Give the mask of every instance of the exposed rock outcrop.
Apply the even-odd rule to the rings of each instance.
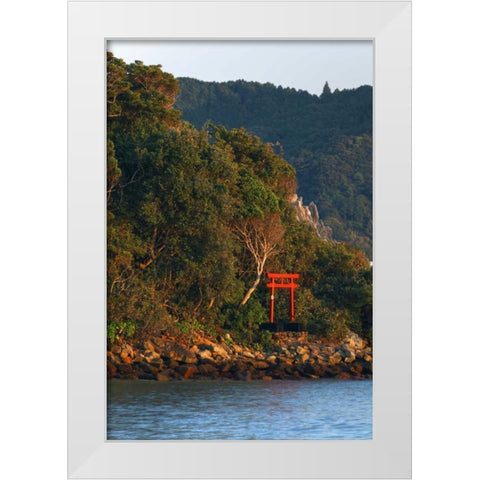
[[[313,201],[307,206],[303,206],[303,198],[295,194],[290,197],[290,202],[295,212],[297,220],[312,226],[319,237],[326,241],[333,242],[332,229],[329,227],[320,219],[317,206]]]

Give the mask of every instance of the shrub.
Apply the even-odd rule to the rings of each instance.
[[[256,339],[257,347],[260,349],[268,350],[268,349],[272,348],[273,344],[273,338],[271,332],[267,330],[262,330],[257,333]]]
[[[110,343],[114,343],[118,341],[122,340],[126,338],[131,338],[135,334],[136,328],[135,323],[129,320],[125,320],[117,323],[113,322],[107,322],[107,339]]]
[[[259,330],[259,325],[268,321],[267,313],[258,299],[251,298],[247,303],[233,314],[233,321],[231,322],[232,330],[238,333],[240,337],[251,343]]]

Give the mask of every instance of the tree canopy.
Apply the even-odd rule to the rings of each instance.
[[[297,171],[298,194],[304,198],[306,205],[312,201],[316,203],[320,216],[332,229],[335,238],[360,247],[372,258],[372,87],[366,85],[358,88],[332,92],[326,81],[320,97],[304,91],[242,80],[226,82],[206,82],[188,78],[179,78],[180,90],[176,106],[182,111],[183,118],[200,128],[207,120],[231,128],[244,127],[246,131],[273,145],[276,152],[280,153]]]

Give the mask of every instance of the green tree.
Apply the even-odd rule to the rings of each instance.
[[[327,81],[326,81],[324,86],[323,89],[322,93],[322,97],[325,98],[331,95],[332,94],[331,90]]]

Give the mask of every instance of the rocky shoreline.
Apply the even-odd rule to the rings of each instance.
[[[342,342],[332,343],[305,333],[284,332],[272,334],[272,346],[261,351],[234,343],[228,335],[215,342],[203,337],[196,339],[192,346],[168,335],[155,337],[140,343],[133,344],[126,342],[111,346],[107,351],[107,378],[167,381],[187,379],[207,379],[218,380],[227,379],[248,381],[255,380],[293,379],[310,378],[365,379],[372,378],[372,349],[366,342],[355,334],[351,334]]]

